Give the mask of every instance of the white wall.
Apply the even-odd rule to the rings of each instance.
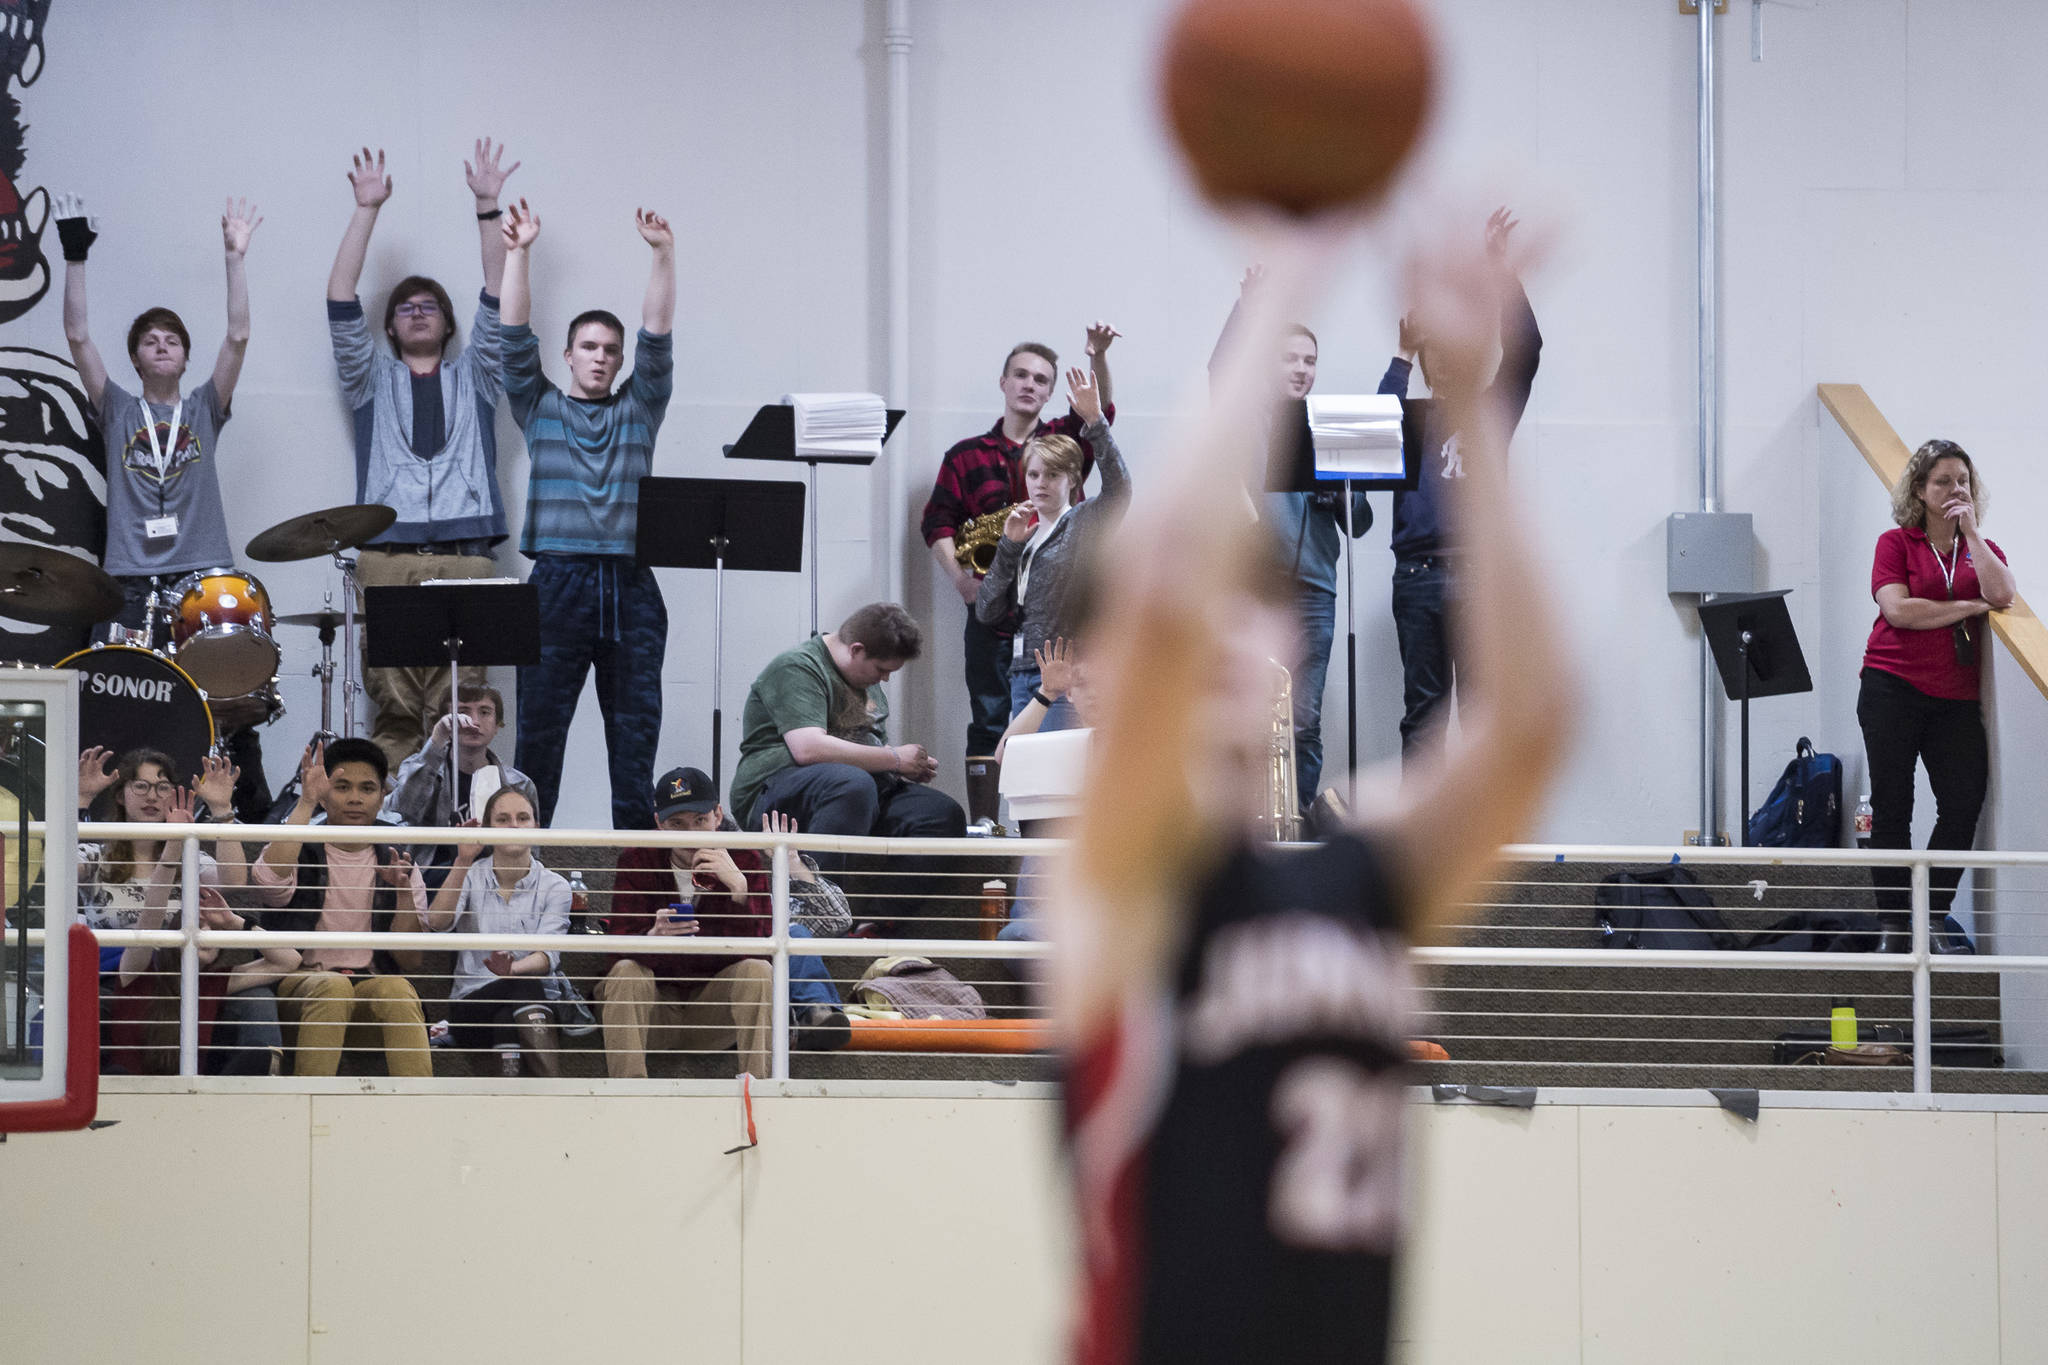
[[[388,1361],[395,1340],[414,1358],[543,1360],[603,1348],[635,1359],[783,1363],[880,1348],[905,1365],[973,1360],[1005,1365],[1058,1360],[1066,1308],[1068,1239],[1051,1101],[1043,1098],[762,1098],[755,1102],[761,1146],[740,1156],[733,1098],[287,1094],[110,1094],[101,1132],[11,1137],[0,1149],[0,1197],[7,1211],[0,1332],[7,1359],[67,1365],[110,1360]],[[2039,1115],[1768,1109],[1754,1126],[1713,1108],[1539,1108],[1529,1111],[1419,1105],[1411,1110],[1417,1194],[1396,1357],[1414,1365],[1491,1360],[1526,1362],[1979,1362],[2037,1360],[2047,1323],[2041,1270],[2048,1247],[2048,1120]]]
[[[467,292],[476,275],[459,159],[474,134],[498,133],[527,164],[512,182],[548,219],[536,269],[544,327],[593,302],[631,314],[645,262],[624,215],[643,200],[667,208],[681,230],[680,382],[657,460],[660,473],[708,473],[751,407],[788,389],[881,386],[884,326],[881,6],[877,0],[592,5],[494,4],[385,0],[340,10],[215,0],[177,7],[65,0],[49,25],[49,73],[25,94],[30,184],[86,191],[109,222],[93,262],[102,339],[146,301],[181,307],[209,350],[219,309],[212,213],[223,192],[252,192],[270,214],[251,259],[257,334],[225,454],[234,535],[349,494],[346,433],[320,329],[319,289],[349,202],[341,178],[349,146],[379,142],[395,155],[398,194],[380,227],[368,291],[422,264]],[[1801,733],[1857,763],[1853,632],[1822,606],[1861,590],[1880,517],[1827,495],[1816,380],[1859,380],[1911,443],[1940,431],[1977,450],[2000,501],[1991,525],[2021,568],[2040,557],[2024,487],[2043,332],[2037,226],[2048,159],[2022,131],[2040,126],[2044,95],[2025,60],[2048,15],[2021,1],[1817,0],[1764,7],[1761,62],[1751,62],[1746,5],[1722,26],[1726,506],[1756,514],[1759,586],[1789,587],[1821,692],[1755,708],[1757,788],[1771,780]],[[1663,518],[1693,505],[1693,29],[1672,7],[1633,0],[1445,0],[1443,115],[1395,221],[1318,313],[1325,390],[1371,388],[1395,332],[1389,262],[1427,206],[1458,205],[1471,229],[1501,200],[1557,225],[1551,263],[1529,283],[1547,346],[1514,458],[1532,523],[1571,609],[1587,692],[1585,733],[1542,835],[1668,842],[1696,823],[1696,628],[1663,592]],[[889,449],[910,492],[891,508],[885,475],[827,471],[824,618],[884,592],[893,553],[934,647],[903,681],[902,732],[932,744],[953,787],[965,714],[957,644],[965,609],[937,581],[914,531],[918,508],[944,446],[996,419],[996,369],[1011,342],[1035,336],[1077,357],[1085,323],[1106,316],[1127,333],[1113,353],[1123,442],[1143,487],[1171,477],[1170,414],[1193,400],[1245,253],[1185,188],[1153,115],[1151,68],[1166,0],[1002,6],[913,0],[911,416]],[[708,741],[709,605],[701,575],[664,572],[673,622],[661,762],[701,761]],[[1362,754],[1392,756],[1400,707],[1384,519],[1358,555]],[[800,579],[733,583],[724,700],[734,722],[752,672],[804,628]],[[561,821],[604,823],[601,735],[586,697]],[[314,606],[323,575],[303,566],[267,575],[290,611]],[[55,296],[10,334],[61,351]],[[1343,754],[1343,668],[1337,660],[1326,703],[1326,751]],[[509,500],[523,490],[524,453],[502,421]],[[290,679],[293,734],[316,713],[311,684]]]

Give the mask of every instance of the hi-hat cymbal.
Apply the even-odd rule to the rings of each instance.
[[[320,611],[275,616],[275,624],[310,627],[323,630],[340,629],[345,623],[345,617],[342,611],[332,608]],[[365,621],[366,611],[359,607],[353,617],[359,626]]]
[[[254,538],[247,546],[247,558],[261,562],[284,562],[323,557],[362,545],[389,528],[396,521],[396,510],[382,504],[342,505],[305,514],[275,525]]]
[[[88,625],[111,619],[120,612],[125,597],[119,584],[98,566],[89,561],[57,549],[20,543],[0,543],[0,615],[37,625],[60,626]]]

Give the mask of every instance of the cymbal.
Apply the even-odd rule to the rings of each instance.
[[[0,614],[32,624],[55,626],[89,625],[114,618],[122,608],[124,595],[119,583],[92,562],[53,548],[10,542],[0,544]]]
[[[342,611],[332,608],[320,611],[274,616],[275,624],[310,627],[322,630],[333,630],[341,628],[346,622]],[[355,613],[354,619],[359,626],[364,622],[367,613],[360,607]]]
[[[250,541],[246,550],[247,558],[261,562],[284,562],[317,558],[362,545],[390,527],[396,520],[396,510],[380,504],[338,506],[298,516],[269,528]]]

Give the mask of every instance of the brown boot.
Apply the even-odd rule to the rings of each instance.
[[[967,815],[970,826],[986,819],[992,823],[996,821],[999,813],[1000,796],[999,791],[1000,763],[994,757],[970,756],[966,760]]]
[[[543,1078],[558,1078],[560,1074],[556,1047],[555,1030],[551,1015],[547,1010],[535,1008],[520,1014],[516,1020],[523,1056],[532,1072]]]

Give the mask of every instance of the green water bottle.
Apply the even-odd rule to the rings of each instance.
[[[1831,1006],[1830,1042],[1833,1047],[1850,1048],[1858,1044],[1858,1028],[1855,1008],[1852,1001],[1834,1000]]]

